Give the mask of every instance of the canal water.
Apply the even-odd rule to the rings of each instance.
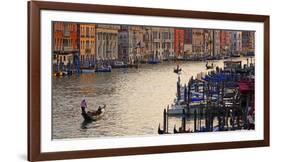
[[[126,136],[153,135],[157,135],[158,124],[163,122],[163,111],[168,105],[172,104],[176,94],[176,83],[179,76],[172,71],[178,63],[183,70],[181,76],[181,83],[187,83],[190,77],[202,72],[206,72],[205,66],[206,62],[166,62],[156,65],[142,65],[137,69],[132,68],[128,69],[115,69],[110,73],[97,73],[74,75],[67,77],[53,77],[52,84],[52,139],[78,138],[101,137]],[[99,120],[85,124],[81,115],[80,102],[84,97],[87,102],[89,110],[96,110],[99,105],[107,104],[105,115]],[[169,131],[172,132],[174,124],[180,127],[181,118],[169,118]],[[215,66],[223,67],[223,60],[212,61]],[[241,60],[246,64],[246,58],[240,57],[231,60]],[[187,124],[193,125],[192,121],[188,121]]]

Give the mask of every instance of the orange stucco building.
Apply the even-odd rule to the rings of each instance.
[[[183,57],[184,51],[184,29],[175,29],[174,34],[174,46],[175,56],[178,58]]]
[[[94,62],[96,58],[96,25],[94,24],[80,24],[79,27],[80,31],[79,35],[80,47],[80,58],[81,66],[84,67],[89,67],[94,65]]]

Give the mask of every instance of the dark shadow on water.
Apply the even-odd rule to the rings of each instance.
[[[90,121],[84,120],[81,124],[81,129],[88,129],[88,127],[87,126],[94,121]]]

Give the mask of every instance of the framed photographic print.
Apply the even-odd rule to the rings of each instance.
[[[113,6],[86,4],[31,1],[28,4],[28,160],[33,161],[145,154],[237,148],[269,146],[269,16],[211,12]]]

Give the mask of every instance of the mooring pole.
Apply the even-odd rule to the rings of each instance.
[[[166,123],[167,130],[167,134],[168,132],[169,125],[168,122],[169,118],[168,120],[168,116],[169,104],[167,107],[166,119],[167,125]]]
[[[185,111],[185,109],[183,109],[182,123],[182,129],[184,133],[186,130],[186,121],[185,114],[186,116]]]
[[[167,129],[166,116],[166,109],[164,109],[163,116],[163,131],[166,133],[167,132],[166,127]]]
[[[195,109],[194,114],[194,132],[196,132],[197,128],[196,130],[196,126],[197,122],[196,124],[197,120],[197,111]]]

